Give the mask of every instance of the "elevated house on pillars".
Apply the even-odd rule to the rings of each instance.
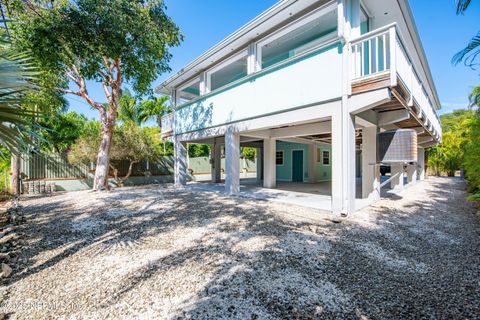
[[[441,127],[436,111],[441,107],[408,2],[404,0],[282,0],[239,29],[167,80],[157,88],[157,92],[170,95],[174,104],[174,112],[162,118],[163,137],[175,143],[175,183],[184,186],[187,181],[187,143],[206,143],[212,145],[212,181],[221,183],[222,175],[220,163],[222,145],[225,153],[225,190],[231,194],[239,193],[241,184],[239,159],[241,146],[257,147],[257,177],[264,188],[276,188],[295,183],[325,191],[332,211],[339,213],[349,213],[379,198],[381,157],[377,151],[380,133],[400,129],[414,129],[415,137],[409,141],[410,149],[415,148],[415,157],[410,161],[392,161],[393,187],[401,187],[406,179],[410,183],[424,178],[424,148],[441,141]]]

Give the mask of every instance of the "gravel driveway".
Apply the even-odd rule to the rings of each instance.
[[[52,318],[75,319],[183,319],[236,318],[240,319],[309,318],[397,319],[404,318],[450,319],[480,317],[480,223],[473,206],[464,200],[464,183],[458,179],[431,178],[408,189],[396,199],[386,199],[338,223],[333,223],[328,214],[310,209],[261,201],[225,197],[218,194],[186,191],[165,187],[126,188],[105,193],[73,192],[23,201],[28,220],[21,231],[28,243],[19,254],[19,261],[11,278],[3,280],[1,312],[10,312],[11,319],[41,319]]]

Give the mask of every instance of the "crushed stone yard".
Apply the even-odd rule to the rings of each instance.
[[[237,318],[242,319],[308,318],[377,319],[420,318],[431,319],[474,318],[480,317],[480,222],[474,206],[465,200],[464,182],[457,178],[431,178],[411,187],[394,199],[385,199],[336,224],[326,212],[283,204],[229,197],[213,193],[175,189],[170,186],[154,186],[118,189],[111,192],[97,193],[86,191],[56,194],[49,197],[28,198],[22,202],[28,222],[19,230],[26,242],[18,257],[12,277],[2,280],[0,312],[6,313],[13,319],[189,319]]]

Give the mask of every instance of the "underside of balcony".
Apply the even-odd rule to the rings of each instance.
[[[379,117],[396,112],[400,115],[398,121],[390,122],[383,127],[386,129],[393,129],[397,128],[404,129],[414,129],[418,131],[419,142],[426,144],[434,142],[439,138],[426,114],[421,109],[415,98],[414,98],[399,76],[396,80],[397,86],[391,87],[391,76],[390,72],[383,72],[363,79],[359,79],[352,83],[352,94],[357,94],[384,88],[389,88],[391,93],[392,99],[388,102],[375,107],[372,110],[378,113]],[[401,111],[408,111],[408,115],[403,116]]]

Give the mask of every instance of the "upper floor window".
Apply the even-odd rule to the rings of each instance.
[[[210,90],[212,91],[247,76],[247,52],[246,50],[230,58],[224,62],[214,68],[210,71],[208,73],[210,80]]]
[[[293,57],[313,48],[326,41],[337,36],[337,5],[330,5],[319,10],[291,25],[287,26],[258,44],[258,58],[261,59],[261,67],[265,68],[287,59]]]
[[[178,98],[178,104],[180,105],[186,103],[199,97],[200,97],[200,78],[193,80],[185,85],[179,88],[177,92]]]
[[[370,30],[370,25],[369,18],[366,12],[363,7],[361,7],[360,20],[360,30],[361,34],[364,34],[369,32]]]

